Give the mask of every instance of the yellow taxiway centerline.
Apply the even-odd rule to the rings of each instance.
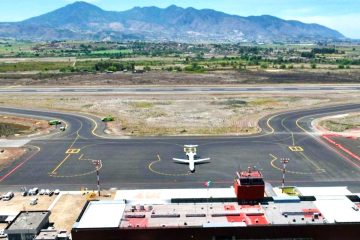
[[[51,174],[55,174],[55,173],[61,166],[62,165],[64,164],[71,155],[72,154],[68,154],[55,168],[51,173]]]

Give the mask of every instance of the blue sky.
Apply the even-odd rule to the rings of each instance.
[[[209,8],[228,13],[244,16],[268,14],[282,18],[298,20],[309,23],[318,23],[330,27],[339,31],[348,37],[360,39],[360,0],[85,0],[107,10],[120,11],[129,9],[135,6],[151,6],[166,7],[173,4],[183,7],[193,7],[198,9]],[[0,0],[0,21],[17,21],[42,14],[56,9],[75,1],[71,0]]]

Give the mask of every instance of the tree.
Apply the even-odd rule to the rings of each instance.
[[[266,69],[268,68],[268,64],[266,63],[262,63],[261,66],[261,68]]]
[[[117,70],[118,69],[114,66],[109,66],[107,69],[107,71],[116,72]]]
[[[151,71],[151,67],[147,65],[147,66],[144,67],[144,71]]]

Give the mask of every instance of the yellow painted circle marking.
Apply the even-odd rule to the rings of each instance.
[[[152,172],[156,174],[167,176],[187,176],[193,174],[190,171],[186,173],[166,173],[158,171],[154,169],[153,170],[153,165],[157,163],[161,162],[161,159],[159,155],[157,155],[158,160],[156,160],[152,162],[148,165],[148,169]]]
[[[57,175],[57,173],[56,172],[50,173],[49,172],[49,176],[56,178],[71,178],[84,176],[94,174],[92,173],[96,173],[97,170],[94,170],[84,173],[72,175]],[[99,171],[102,167],[102,163],[99,167]],[[84,161],[90,161],[88,160],[81,160]]]
[[[297,171],[286,170],[287,174],[288,173],[303,175],[309,175],[316,174],[325,173],[325,169],[317,169],[316,172],[308,172],[310,173]],[[283,169],[275,165],[275,162],[278,158],[271,154],[269,154],[272,158],[271,162],[270,163],[272,167],[280,171],[283,171]]]

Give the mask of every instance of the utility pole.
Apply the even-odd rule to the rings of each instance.
[[[99,169],[101,168],[102,164],[101,160],[93,160],[92,162],[95,166],[96,168],[97,180],[98,196],[100,196],[101,195],[100,190],[100,182]]]
[[[286,166],[287,162],[288,164],[290,159],[288,158],[281,158],[281,162],[283,163],[283,167],[282,171],[283,169],[282,174],[283,172],[282,177],[282,193],[284,193],[285,181]]]

